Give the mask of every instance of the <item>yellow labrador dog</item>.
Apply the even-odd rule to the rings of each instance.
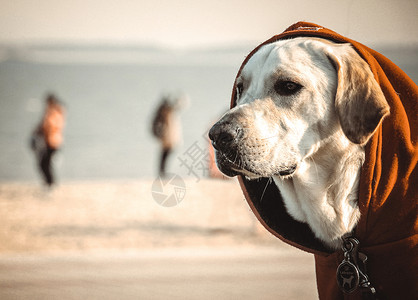
[[[364,160],[364,145],[390,110],[385,98],[368,65],[349,44],[336,44],[326,40],[317,38],[298,37],[293,39],[281,40],[262,46],[247,62],[236,80],[236,106],[225,114],[210,130],[209,135],[216,152],[218,168],[228,176],[243,175],[250,179],[271,176],[281,192],[287,211],[294,219],[308,224],[316,236],[332,249],[340,248],[343,235],[351,232],[359,220],[360,215],[357,200],[360,170]]]

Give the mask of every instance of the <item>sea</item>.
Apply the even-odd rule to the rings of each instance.
[[[151,122],[162,96],[170,95],[184,99],[184,104],[178,115],[182,126],[182,142],[168,159],[168,171],[186,177],[194,177],[198,180],[208,175],[204,166],[209,148],[207,133],[212,124],[228,109],[235,76],[242,61],[256,44],[203,49],[165,49],[154,47],[97,45],[93,46],[61,45],[0,45],[0,181],[40,181],[34,154],[29,147],[31,133],[39,122],[43,112],[46,94],[53,93],[65,104],[66,120],[63,146],[54,159],[54,169],[59,181],[65,181],[136,178],[152,178],[157,176],[160,151],[158,141],[151,135]],[[414,81],[418,83],[418,47],[391,46],[374,47],[402,68]]]

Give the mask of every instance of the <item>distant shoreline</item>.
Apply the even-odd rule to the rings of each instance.
[[[0,63],[9,61],[51,64],[131,64],[154,65],[232,65],[239,66],[243,59],[258,43],[255,42],[238,45],[222,45],[203,48],[194,48],[178,49],[149,45],[85,44],[53,44],[49,43],[29,44],[0,44]],[[418,58],[418,44],[378,44],[376,45],[367,45],[392,59],[397,63],[403,63],[397,59],[404,55],[409,55],[408,61],[418,61],[410,57],[411,56]]]

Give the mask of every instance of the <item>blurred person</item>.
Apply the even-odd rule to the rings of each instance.
[[[52,169],[52,160],[53,156],[60,147],[63,141],[63,130],[65,122],[65,114],[64,109],[57,98],[53,94],[49,94],[46,98],[44,114],[41,121],[34,131],[31,138],[31,148],[35,153],[39,169],[46,185],[50,187],[56,182],[53,170]]]
[[[159,168],[159,176],[163,178],[166,174],[166,166],[167,160],[169,156],[172,152],[174,148],[178,145],[181,139],[181,128],[179,119],[177,113],[182,106],[182,98],[177,98],[173,100],[170,100],[170,97],[164,96],[162,99],[160,104],[156,111],[155,116],[152,123],[152,130],[153,134],[159,141],[161,145],[161,150]]]

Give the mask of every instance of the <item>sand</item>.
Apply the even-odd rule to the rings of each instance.
[[[50,191],[34,183],[0,183],[0,299],[232,299],[317,299],[313,259],[312,255],[289,246],[275,238],[259,225],[250,211],[235,180],[206,180],[185,179],[184,183],[185,193],[179,204],[171,207],[164,207],[156,202],[156,192],[167,196],[180,189],[165,189],[157,192],[154,180],[126,180],[65,182]]]

